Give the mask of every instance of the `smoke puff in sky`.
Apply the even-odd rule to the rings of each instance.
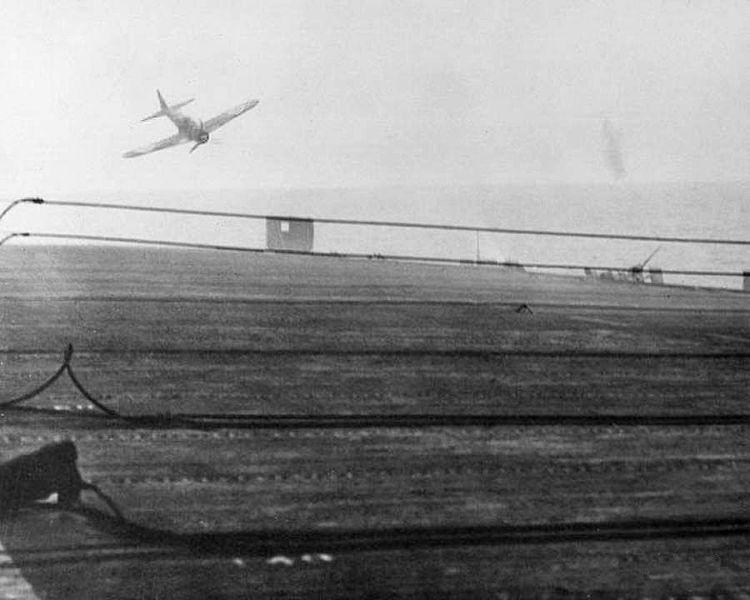
[[[746,180],[750,154],[750,2],[633,1],[589,2],[572,1],[416,0],[309,1],[169,0],[158,2],[5,0],[0,11],[3,134],[0,138],[0,183],[6,196],[97,189],[124,190],[492,183],[510,181],[608,181],[613,167],[601,164],[601,113],[608,114],[629,137],[628,180]],[[250,97],[262,100],[257,108],[215,133],[223,145],[208,144],[189,156],[184,146],[133,160],[123,160],[121,153],[173,134],[173,126],[164,119],[138,125],[138,120],[156,110],[156,87],[172,102],[196,96],[186,113],[206,119]]]
[[[622,178],[626,175],[619,133],[615,131],[610,121],[606,118],[602,124],[602,132],[604,147],[604,154],[605,160],[613,178],[617,180]]]

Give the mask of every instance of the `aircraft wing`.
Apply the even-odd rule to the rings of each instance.
[[[164,149],[173,146],[185,143],[189,140],[184,137],[180,134],[176,134],[170,137],[141,148],[124,153],[122,157],[130,158],[139,156]]]
[[[230,109],[204,122],[203,125],[204,130],[210,133],[223,125],[253,108],[259,103],[259,100],[251,100]]]

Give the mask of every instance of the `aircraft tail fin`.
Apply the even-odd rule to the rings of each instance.
[[[142,119],[141,122],[164,116],[168,117],[171,112],[176,111],[194,100],[194,98],[169,106],[167,104],[159,90],[157,90],[157,96],[161,107],[159,111]]]
[[[167,105],[162,95],[161,96],[160,90],[157,89],[157,95],[160,105],[162,111],[166,111],[167,109]]]

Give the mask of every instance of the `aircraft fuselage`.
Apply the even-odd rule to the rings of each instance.
[[[177,128],[180,134],[187,139],[197,143],[206,143],[209,138],[209,133],[203,127],[202,121],[196,122],[194,119],[179,112],[170,110],[167,114],[168,117]]]

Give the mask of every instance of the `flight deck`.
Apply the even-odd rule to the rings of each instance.
[[[5,516],[0,529],[2,590],[9,597],[39,598],[444,597],[742,597],[750,592],[750,462],[748,392],[750,378],[750,297],[747,293],[540,274],[512,268],[112,246],[5,245],[0,266],[0,350],[3,402],[31,393],[60,369],[59,377],[33,397],[3,409],[0,454],[4,461],[62,440],[74,441],[82,478],[97,485],[123,513],[121,520],[94,494],[83,491],[84,508],[69,510],[52,502]]]

